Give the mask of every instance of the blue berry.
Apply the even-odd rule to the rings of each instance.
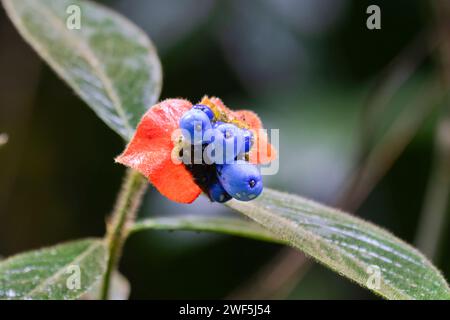
[[[225,122],[221,121],[216,121],[215,123],[214,121],[213,128],[216,128],[220,125],[225,124]]]
[[[244,139],[241,135],[241,130],[236,126],[232,124],[226,123],[219,123],[211,132],[210,139],[204,139],[209,140],[208,143],[211,143],[213,147],[213,151],[212,153],[214,160],[213,162],[220,164],[229,163],[233,162],[238,154],[241,150]]]
[[[216,202],[223,203],[231,199],[232,198],[224,189],[218,181],[215,181],[215,182],[208,186],[208,193],[211,200]]]
[[[199,104],[192,106],[192,109],[196,110],[200,110],[206,114],[211,121],[214,119],[214,114],[212,110],[208,106],[200,104]]]
[[[263,183],[261,175],[257,167],[243,160],[238,160],[234,163],[217,166],[217,175],[220,183],[226,192],[235,199],[243,201],[249,201],[254,199],[259,196],[263,189]]]
[[[200,110],[196,109],[191,109],[184,114],[181,118],[179,124],[180,128],[186,131],[184,134],[186,139],[187,139],[193,144],[201,144],[203,141],[203,136],[206,130],[211,129],[211,123],[209,118],[206,113]]]
[[[243,138],[243,144],[241,150],[242,153],[246,153],[249,152],[253,144],[253,135],[252,131],[245,129],[241,129]]]

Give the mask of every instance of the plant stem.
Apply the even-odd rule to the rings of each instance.
[[[420,96],[416,96],[413,105],[405,109],[389,128],[380,141],[371,149],[366,158],[359,168],[350,176],[348,186],[344,187],[344,194],[337,202],[337,207],[342,207],[351,212],[355,212],[358,209],[381,179],[392,166],[415,136],[420,128],[436,108],[440,107],[445,96],[440,83],[434,79],[432,79],[425,83],[421,92]]]
[[[126,226],[134,221],[136,216],[136,213],[141,203],[144,192],[147,185],[147,181],[141,174],[134,170],[128,169],[127,173],[122,185],[121,190],[116,201],[116,204],[109,223],[107,227],[107,233],[105,237],[108,247],[108,255],[107,268],[103,277],[100,295],[100,299],[108,299],[110,283],[112,274],[117,264],[121,254],[122,248],[126,238]]]
[[[450,102],[447,95],[446,105],[436,128],[436,148],[433,166],[422,211],[416,242],[420,250],[424,252],[430,259],[437,261],[442,238],[444,234],[449,210],[450,196],[450,171],[449,167],[450,159],[450,110],[449,106]],[[432,3],[435,14],[435,33],[441,40],[438,57],[443,86],[447,91],[450,87],[450,53],[449,28],[450,6],[448,2],[444,0],[440,0]]]
[[[419,226],[416,242],[419,249],[431,259],[436,261],[439,248],[440,241],[443,235],[446,224],[446,215],[448,211],[448,207],[450,194],[450,171],[449,167],[450,159],[450,116],[447,114],[443,115],[437,128],[436,139],[436,153],[432,172],[428,186]]]

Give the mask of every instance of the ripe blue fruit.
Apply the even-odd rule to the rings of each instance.
[[[234,162],[237,155],[241,151],[244,139],[241,134],[241,130],[233,124],[227,123],[219,123],[214,129],[210,131],[212,133],[207,140],[211,145],[212,162],[219,164],[222,164]]]
[[[253,144],[253,132],[247,129],[241,129],[242,133],[243,140],[243,144],[241,150],[241,152],[245,153],[249,152]]]
[[[180,128],[184,130],[183,134],[188,141],[193,144],[201,144],[203,141],[203,136],[206,130],[211,129],[211,123],[209,118],[207,114],[200,110],[196,109],[191,109],[184,114],[181,118],[179,124]]]
[[[226,192],[235,199],[243,201],[249,201],[254,199],[261,194],[263,187],[263,183],[261,175],[257,167],[243,160],[238,160],[234,163],[217,166],[217,175],[220,183]]]
[[[216,121],[215,123],[214,121],[213,128],[216,128],[220,125],[225,124],[225,122],[221,121]]]
[[[211,121],[214,119],[214,114],[212,110],[208,106],[201,104],[197,104],[192,107],[192,109],[199,110],[200,110],[206,114]]]
[[[214,181],[208,188],[208,193],[211,200],[216,202],[223,203],[233,198],[229,195],[218,181]]]

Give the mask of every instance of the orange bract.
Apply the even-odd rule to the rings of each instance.
[[[254,145],[250,151],[249,156],[249,162],[255,164],[265,164],[269,163],[275,159],[277,155],[275,148],[268,142],[267,135],[264,131],[260,131],[263,127],[261,120],[254,111],[245,110],[232,111],[224,105],[221,99],[214,97],[209,98],[205,96],[202,100],[201,103],[217,108],[221,112],[225,113],[229,121],[236,120],[245,124],[248,128],[252,130],[254,137]]]
[[[233,112],[233,113],[237,119],[241,121],[246,123],[252,130],[254,135],[254,145],[251,149],[249,153],[249,162],[255,164],[265,164],[269,163],[276,158],[277,154],[275,149],[269,142],[268,144],[267,135],[264,131],[260,131],[260,129],[263,129],[262,123],[260,119],[254,112],[247,110],[241,110]]]
[[[185,164],[175,164],[171,158],[171,152],[174,147],[174,143],[171,139],[172,132],[178,128],[178,124],[182,115],[193,106],[189,101],[180,99],[168,99],[155,105],[148,110],[141,120],[134,136],[123,153],[116,158],[116,162],[123,164],[137,170],[147,177],[150,181],[158,190],[161,194],[174,201],[182,203],[191,203],[197,198],[201,191],[184,165]]]
[[[133,137],[123,153],[116,158],[116,162],[123,164],[140,172],[147,177],[152,184],[157,188],[159,192],[171,200],[182,203],[192,203],[199,195],[202,189],[195,183],[191,174],[182,163],[173,163],[171,155],[175,145],[172,139],[172,133],[178,129],[180,119],[185,112],[191,109],[192,105],[189,101],[181,99],[167,99],[151,107],[142,118]],[[251,111],[245,110],[233,112],[224,105],[220,99],[204,97],[201,103],[211,106],[215,112],[219,112],[230,121],[238,121],[254,131],[255,143],[250,152],[249,160],[253,163],[268,163],[276,157],[276,152],[272,146],[267,143],[267,137],[265,133],[261,134],[257,129],[262,129],[262,124],[258,116]],[[266,152],[262,151],[266,148]]]

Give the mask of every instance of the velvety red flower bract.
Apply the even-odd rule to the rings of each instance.
[[[201,189],[194,181],[192,176],[183,163],[175,163],[172,159],[172,151],[175,146],[172,136],[173,132],[178,129],[180,119],[185,112],[191,109],[192,105],[189,101],[182,99],[167,99],[153,106],[145,113],[140,122],[133,137],[122,154],[116,158],[116,162],[123,164],[140,172],[147,177],[160,193],[173,201],[181,203],[191,203],[200,195]],[[276,158],[276,151],[267,141],[267,135],[257,130],[262,128],[262,124],[258,116],[253,112],[248,110],[232,111],[225,106],[220,99],[204,97],[200,103],[207,105],[213,110],[217,119],[228,122],[232,122],[241,127],[245,127],[253,131],[255,142],[249,154],[249,161],[256,164],[267,163]]]

